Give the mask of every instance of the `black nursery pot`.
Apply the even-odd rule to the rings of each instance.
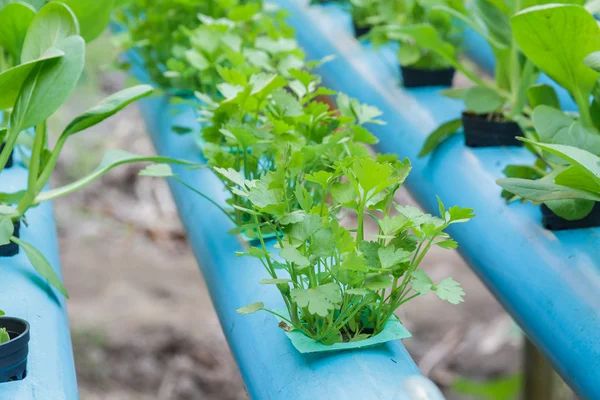
[[[8,244],[0,246],[0,258],[7,257],[13,257],[19,253],[19,246],[15,243],[11,242]],[[13,223],[14,227],[13,236],[20,238],[20,229],[21,225],[20,221],[18,221]]]
[[[456,70],[453,68],[448,68],[431,70],[400,66],[403,80],[403,86],[407,88],[428,87],[434,86],[451,87]]]
[[[542,221],[544,228],[555,231],[560,230],[576,229],[596,227],[600,227],[600,203],[595,203],[595,204],[591,212],[585,217],[579,220],[570,221],[562,218],[555,214],[544,204],[541,205]]]
[[[522,137],[522,132],[518,124],[512,121],[488,121],[488,114],[481,115],[468,112],[463,112],[462,119],[465,136],[465,144],[469,147],[489,147],[512,146],[523,146],[523,143],[516,138],[517,136]]]
[[[5,168],[11,168],[13,165],[13,151],[11,151],[6,165]],[[0,145],[0,152],[2,152],[5,146],[5,144],[3,143],[1,144]]]
[[[0,383],[22,380],[26,377],[27,371],[28,344],[30,339],[30,327],[28,322],[21,319],[9,317],[0,317],[0,328],[6,328],[11,339],[10,341],[0,345]]]

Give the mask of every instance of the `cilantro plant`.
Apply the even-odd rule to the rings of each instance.
[[[281,293],[287,308],[287,314],[264,308],[264,303],[255,303],[237,311],[243,315],[264,309],[285,321],[284,328],[288,330],[296,329],[315,340],[327,344],[362,340],[378,334],[397,308],[416,297],[434,291],[440,299],[456,304],[463,301],[464,292],[458,283],[449,277],[435,284],[421,268],[421,264],[430,247],[456,248],[457,244],[444,230],[451,224],[465,222],[473,217],[472,210],[453,207],[447,210],[439,201],[441,218],[425,214],[413,207],[399,205],[394,202],[394,195],[410,172],[410,162],[376,161],[369,157],[350,157],[336,163],[335,169],[329,172],[319,171],[308,177],[306,181],[318,183],[318,188],[300,186],[292,196],[299,196],[304,208],[291,213],[279,208],[281,193],[269,199],[249,197],[255,211],[261,213],[267,212],[283,226],[284,233],[277,233],[278,255],[264,243],[260,228],[261,247],[253,247],[241,255],[260,258],[269,276],[259,283],[275,285]],[[344,228],[332,215],[339,209],[355,213],[357,217],[356,229]],[[365,233],[365,218],[373,219],[377,224],[377,234],[370,236]],[[259,185],[274,187],[271,183],[263,181],[243,181],[248,191]],[[266,191],[273,194],[280,189],[273,188]]]
[[[167,63],[167,70],[164,75],[174,82],[187,82],[185,89],[211,94],[214,99],[217,95],[217,84],[223,82],[219,72],[222,67],[232,69],[246,76],[261,72],[285,74],[289,68],[302,68],[304,64],[304,55],[293,37],[293,30],[285,23],[283,12],[268,11],[259,1],[230,8],[227,13],[227,17],[216,18],[206,15],[199,15],[199,25],[193,30],[184,30],[190,41],[190,49],[173,49],[176,58]]]
[[[337,112],[331,110],[328,104],[320,101],[317,96],[337,93],[319,86],[321,80],[303,70],[292,69],[288,71],[291,78],[285,78],[281,75],[260,73],[247,78],[235,70],[221,69],[225,82],[217,86],[224,99],[217,103],[207,96],[200,96],[203,104],[199,110],[207,124],[202,133],[203,141],[203,152],[209,166],[215,170],[232,194],[229,203],[232,209],[229,214],[234,223],[248,235],[252,235],[252,229],[255,219],[248,211],[251,207],[248,196],[261,196],[260,191],[267,188],[264,183],[277,178],[279,187],[286,193],[299,187],[306,175],[314,171],[331,170],[336,162],[348,156],[369,154],[363,144],[377,143],[376,138],[363,126],[370,123],[381,124],[379,109],[361,104],[341,93],[337,94]],[[259,180],[263,182],[252,189],[248,195],[241,192],[243,185],[231,186],[232,182],[241,182],[245,180]],[[291,212],[300,208],[300,202],[283,200],[280,205]]]
[[[353,22],[356,27],[369,29],[375,26],[383,24],[395,18],[395,16],[400,14],[405,11],[405,2],[398,0],[349,0],[350,10]]]
[[[504,171],[508,178],[497,182],[505,189],[504,196],[511,201],[521,198],[544,204],[560,217],[569,220],[581,219],[591,212],[598,196],[587,193],[597,193],[594,175],[590,175],[591,162],[600,156],[600,120],[598,116],[600,100],[599,72],[600,30],[593,16],[581,6],[556,4],[529,8],[512,17],[512,25],[515,37],[526,56],[542,71],[547,74],[568,91],[577,104],[579,114],[574,116],[561,112],[557,94],[552,87],[546,85],[532,86],[528,92],[531,104],[535,107],[532,115],[533,129],[528,132],[532,148],[539,157],[534,166],[511,165]],[[579,39],[584,33],[586,40]]]
[[[384,10],[386,17],[377,22],[382,25],[378,26],[370,32],[369,36],[375,44],[384,44],[390,41],[398,41],[401,45],[397,54],[402,67],[411,67],[419,69],[438,70],[452,67],[452,63],[445,57],[425,46],[421,46],[415,36],[405,33],[405,28],[420,24],[428,24],[432,26],[441,40],[449,44],[456,52],[460,47],[464,30],[464,25],[455,23],[454,16],[435,7],[441,5],[447,7],[455,13],[467,14],[462,2],[451,0],[427,1],[415,0],[401,3],[403,10],[394,10],[397,12],[391,14]]]
[[[224,16],[224,7],[236,0],[212,0],[206,1],[184,0],[129,0],[115,11],[115,20],[121,24],[127,29],[119,37],[119,42],[125,49],[134,48],[140,55],[145,63],[145,69],[150,75],[152,81],[161,87],[168,88],[172,86],[172,80],[164,75],[168,64],[178,63],[181,59],[175,55],[176,48],[184,51],[190,48],[189,37],[185,32],[184,28],[192,29],[198,25],[198,13],[205,14],[215,17]],[[193,87],[195,78],[194,76],[191,81],[178,83],[184,88]]]
[[[285,13],[268,8],[260,1],[221,0],[201,3],[164,1],[155,2],[139,1],[131,2],[121,10],[118,20],[128,28],[121,39],[124,48],[134,48],[143,58],[152,81],[163,88],[180,90],[187,94],[197,91],[209,94],[214,98],[218,95],[216,85],[222,81],[218,71],[223,67],[233,69],[247,76],[260,72],[284,72],[290,68],[303,68],[304,56],[293,37],[293,31],[284,21]],[[178,15],[182,12],[182,20],[167,21],[161,11],[168,5],[169,14]],[[171,36],[165,36],[163,25],[175,33]],[[149,20],[145,15],[155,13],[156,17]],[[160,29],[152,34],[146,30],[150,29]],[[193,10],[188,9],[193,5]]]
[[[0,73],[0,109],[9,114],[5,127],[0,130],[0,142],[4,142],[4,147],[0,152],[0,172],[1,174],[20,136],[30,134],[22,132],[33,129],[31,153],[24,161],[29,170],[25,189],[17,192],[0,194],[0,246],[13,242],[22,248],[34,267],[49,283],[66,296],[68,295],[59,278],[44,257],[35,247],[14,235],[14,225],[19,222],[27,223],[26,215],[27,211],[43,202],[68,194],[89,184],[117,166],[140,161],[177,162],[163,157],[143,157],[122,151],[108,152],[97,169],[89,175],[65,186],[44,191],[55,168],[61,151],[68,139],[111,116],[132,102],[151,93],[152,88],[146,85],[126,89],[107,98],[69,123],[59,137],[53,148],[49,144],[46,120],[56,112],[72,92],[83,71],[85,55],[85,40],[79,33],[88,31],[80,28],[79,22],[71,8],[62,2],[53,1],[44,5],[31,20],[23,39],[19,64]]]

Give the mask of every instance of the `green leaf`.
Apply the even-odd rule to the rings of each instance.
[[[600,51],[595,51],[595,52],[588,54],[584,59],[584,64],[590,68],[597,72],[600,72]]]
[[[418,269],[411,273],[411,281],[412,289],[422,295],[425,295],[431,291],[434,285],[433,281],[429,277],[424,271]]]
[[[264,309],[264,303],[262,302],[256,302],[244,307],[240,308],[236,310],[237,313],[243,315],[251,314],[260,310]]]
[[[576,98],[585,100],[590,94],[599,74],[585,65],[583,61],[586,56],[600,49],[600,30],[594,17],[582,7],[577,5],[550,4],[530,8],[522,11],[513,16],[511,22],[515,38],[524,54],[532,61],[545,73],[566,89]]]
[[[565,114],[561,110],[547,106],[542,105],[535,108],[532,117],[534,126],[539,137],[539,141],[548,144],[556,144],[574,146],[591,152],[600,156],[600,135],[595,132],[585,128],[580,122]],[[554,162],[561,162],[560,158],[556,156],[549,156],[548,160]]]
[[[449,121],[441,125],[428,136],[423,146],[418,155],[420,158],[430,153],[442,143],[446,140],[452,135],[456,133],[462,126],[462,120],[461,118]]]
[[[436,294],[441,300],[445,300],[452,304],[458,304],[464,301],[462,297],[465,293],[458,282],[455,281],[451,278],[444,278],[435,288]]]
[[[19,60],[26,34],[36,14],[36,10],[32,7],[24,3],[8,3],[0,11],[0,46],[10,53],[15,60]]]
[[[440,247],[446,249],[455,249],[458,247],[458,243],[455,241],[451,239],[447,239],[447,240],[440,241],[435,244],[439,246]]]
[[[561,110],[560,102],[556,93],[555,89],[551,86],[547,84],[535,84],[537,85],[530,86],[527,90],[527,96],[530,106],[534,109],[539,106],[544,105],[555,108]]]
[[[0,246],[6,245],[10,243],[10,239],[13,235],[14,230],[14,226],[12,220],[7,217],[0,217]]]
[[[68,292],[64,287],[61,280],[42,253],[30,244],[12,236],[11,240],[22,248],[34,268],[40,276],[47,280],[49,284],[59,291],[65,298],[69,298]]]
[[[63,131],[63,135],[69,136],[86,129],[97,124],[115,114],[133,102],[149,95],[154,91],[151,85],[140,85],[131,87],[113,94],[103,100],[98,104],[84,113],[75,118]]]
[[[247,187],[245,184],[245,178],[241,174],[241,173],[232,168],[224,169],[215,166],[214,171],[218,174],[229,180],[235,184],[243,188]]]
[[[395,265],[410,260],[412,252],[406,251],[402,249],[396,249],[392,244],[384,248],[379,248],[378,253],[382,268],[387,269],[391,268]]]
[[[1,72],[0,75],[0,87],[2,87],[2,91],[0,91],[0,109],[4,110],[13,107],[18,97],[23,84],[36,66],[48,60],[59,58],[64,56],[64,52],[55,48],[51,48],[40,58],[14,67]]]
[[[329,172],[321,170],[322,171],[314,172],[315,173],[305,175],[305,179],[306,181],[318,183],[321,187],[325,188],[328,186],[329,182],[333,175],[331,172]]]
[[[450,215],[450,223],[460,223],[467,222],[475,216],[472,209],[468,208],[459,208],[458,206],[454,206],[450,208],[449,207],[448,211]]]
[[[40,58],[49,48],[56,47],[60,48],[59,43],[72,36],[79,34],[79,25],[75,15],[70,8],[61,2],[53,1],[43,6],[36,15],[32,21],[24,41],[21,57],[21,62],[28,62]]]
[[[78,36],[72,36],[56,42],[56,47],[64,52],[64,56],[57,60],[46,61],[36,66],[26,79],[21,89],[11,117],[13,129],[24,130],[45,120],[49,117],[63,104],[73,91],[83,70],[85,59],[85,44],[82,38]]]
[[[0,328],[0,344],[6,343],[10,341],[11,340],[6,328]],[[0,315],[4,315],[3,313]]]
[[[311,265],[309,259],[299,252],[296,248],[290,246],[286,247],[280,251],[280,256],[285,260],[299,267],[306,267]]]
[[[357,196],[354,189],[351,184],[347,183],[336,182],[330,187],[330,192],[335,201],[341,204],[346,207],[351,207],[356,204],[356,200]]]
[[[527,139],[522,140],[536,146],[564,160],[573,165],[578,165],[586,175],[597,183],[600,183],[600,158],[597,156],[583,149],[571,146],[537,143]]]
[[[148,166],[139,173],[140,176],[153,177],[161,178],[165,178],[174,176],[171,166],[168,164],[160,163],[162,164],[152,164]]]
[[[367,274],[364,281],[364,286],[368,289],[375,291],[377,291],[388,288],[392,285],[392,281],[390,275],[385,274],[372,273],[374,274]]]
[[[4,316],[5,314],[3,310],[0,310],[0,316]]]
[[[366,266],[366,262],[364,257],[355,253],[356,252],[352,252],[344,255],[343,261],[339,269],[345,270],[358,271],[362,272],[366,272],[369,270]]]
[[[319,286],[314,289],[303,289],[295,288],[291,290],[291,295],[295,303],[297,303],[301,308],[308,307],[308,312],[314,315],[316,314],[323,317],[327,317],[330,311],[335,310],[335,306],[340,304],[342,301],[342,296],[339,287],[334,283],[330,283],[328,284]]]
[[[300,222],[292,224],[288,234],[293,238],[303,242],[308,239],[315,234],[318,230],[322,228],[322,225],[320,216],[315,214],[306,214],[305,218]]]
[[[538,202],[545,202],[553,200],[576,199],[584,199],[596,201],[600,201],[600,195],[564,186],[558,185],[554,183],[542,180],[531,180],[516,178],[504,178],[496,181],[500,186],[509,192],[528,200]]]
[[[80,26],[80,35],[84,38],[86,42],[89,42],[100,36],[110,21],[111,13],[114,7],[116,0],[104,0],[100,1],[96,0],[59,0],[66,4],[75,14]]]
[[[106,153],[99,166],[89,175],[70,184],[43,192],[36,197],[34,205],[42,202],[66,195],[82,188],[86,186],[107,173],[111,170],[119,166],[139,162],[150,162],[189,165],[193,164],[186,161],[160,156],[140,156],[121,150],[114,150]]]
[[[437,53],[449,63],[457,68],[458,62],[456,58],[456,51],[454,46],[450,43],[443,39],[436,29],[432,25],[426,24],[415,24],[410,26],[394,28],[393,32],[399,35],[404,36],[408,35],[423,48]]]
[[[553,200],[545,202],[545,205],[554,213],[560,217],[567,220],[572,221],[581,219],[587,216],[592,210],[595,204],[594,201],[582,199],[568,199],[564,200]]]
[[[481,86],[474,86],[467,91],[465,95],[464,102],[467,109],[478,114],[486,114],[494,112],[500,109],[504,103],[504,99],[495,91],[489,88]]]

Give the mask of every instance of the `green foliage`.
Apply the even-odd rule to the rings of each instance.
[[[409,161],[379,162],[367,156],[351,156],[336,162],[335,168],[327,172],[319,171],[304,181],[294,181],[305,190],[296,192],[312,198],[310,209],[295,211],[294,218],[282,223],[283,218],[290,216],[275,209],[266,209],[263,200],[250,198],[252,210],[263,215],[274,212],[270,219],[280,221],[275,230],[280,252],[277,258],[264,243],[262,229],[257,230],[263,251],[249,251],[248,255],[260,257],[271,279],[280,291],[288,308],[290,326],[323,343],[330,344],[344,340],[363,339],[378,334],[396,309],[413,298],[434,291],[440,299],[456,304],[463,301],[464,292],[458,283],[449,277],[436,284],[419,268],[423,259],[431,247],[437,245],[443,248],[456,248],[456,243],[443,231],[451,224],[466,222],[473,217],[472,210],[455,207],[447,209],[440,203],[441,217],[435,217],[408,206],[400,206],[394,202],[394,194],[406,178],[410,169]],[[340,225],[335,217],[340,208],[357,214],[356,236]],[[376,220],[379,230],[373,237],[365,238],[364,219],[367,215]],[[245,188],[261,187],[261,181],[244,181]],[[230,184],[241,179],[230,170],[227,174]],[[261,305],[258,309],[272,312]],[[280,274],[290,278],[281,280]]]
[[[118,12],[118,19],[128,30],[121,39],[121,47],[135,49],[141,56],[153,82],[166,89],[176,89],[190,93],[197,91],[217,96],[217,85],[222,82],[222,74],[241,74],[247,77],[258,72],[283,73],[292,68],[303,68],[304,56],[292,36],[292,30],[284,23],[284,13],[271,11],[259,1],[219,0],[205,2],[183,2],[174,6],[168,1],[135,0],[128,3]],[[171,36],[159,32],[173,32]],[[173,18],[164,18],[165,13]]]
[[[33,128],[34,135],[31,139],[31,154],[25,161],[29,170],[25,190],[13,193],[0,193],[0,246],[12,242],[20,246],[39,275],[66,297],[68,296],[61,280],[42,253],[30,244],[13,236],[13,222],[23,220],[28,210],[42,202],[68,194],[85,186],[117,166],[134,162],[182,162],[162,157],[142,157],[119,151],[112,151],[107,154],[99,167],[89,175],[63,187],[45,191],[62,149],[69,137],[99,123],[119,111],[132,102],[151,93],[152,89],[146,85],[137,86],[112,95],[68,124],[53,149],[49,144],[46,120],[59,109],[72,93],[83,71],[85,55],[85,40],[78,32],[86,32],[85,39],[90,40],[99,34],[107,23],[112,1],[91,4],[91,0],[70,0],[65,2],[54,1],[36,5],[39,9],[19,3],[9,3],[0,10],[0,26],[5,18],[11,18],[16,15],[27,16],[17,25],[13,37],[0,33],[0,42],[5,46],[0,71],[0,83],[5,90],[0,95],[0,108],[4,112],[3,126],[0,130],[0,142],[4,142],[4,147],[0,154],[0,174],[4,168],[10,154],[18,143],[23,130]]]
[[[8,342],[11,340],[6,328],[0,328],[0,345]]]
[[[396,10],[382,10],[380,18],[372,17],[367,20],[376,27],[370,32],[369,37],[377,44],[385,43],[389,41],[396,41],[401,44],[398,56],[401,65],[415,68],[432,70],[448,68],[457,64],[456,59],[461,43],[465,25],[455,23],[455,14],[462,16],[466,11],[462,3],[450,0],[438,0],[432,1],[417,0],[408,2],[396,2]],[[441,8],[451,11],[448,13],[440,11]]]
[[[513,400],[519,397],[521,391],[522,381],[522,375],[514,375],[512,376],[499,378],[484,382],[473,381],[465,378],[458,378],[452,385],[452,390],[457,393],[462,395],[471,396],[484,400]]]

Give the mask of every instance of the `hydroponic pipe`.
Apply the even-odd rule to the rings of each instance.
[[[370,128],[380,139],[378,149],[411,158],[413,168],[406,185],[420,203],[428,212],[437,213],[436,194],[447,204],[473,207],[477,216],[468,226],[449,230],[457,241],[463,257],[572,388],[583,398],[600,399],[600,267],[600,228],[553,232],[542,229],[540,209],[530,204],[505,204],[495,180],[503,176],[502,171],[507,164],[531,164],[535,158],[524,148],[496,148],[472,149],[465,147],[462,134],[451,138],[429,157],[420,160],[417,155],[429,133],[442,122],[458,118],[463,108],[462,103],[441,96],[435,88],[404,90],[398,87],[397,71],[389,70],[382,58],[365,51],[351,36],[348,30],[316,8],[309,9],[295,1],[282,1],[278,4],[290,11],[290,22],[297,32],[297,38],[309,57],[315,59],[334,54],[337,58],[319,69],[326,85],[379,108],[387,125]]]
[[[76,376],[65,300],[58,294],[37,274],[21,249],[20,254],[11,258],[0,258],[0,308],[9,316],[27,320],[30,325],[30,339],[26,378],[16,382],[0,383],[0,399],[5,400],[67,400],[78,399]],[[56,229],[51,202],[46,202],[28,211],[26,217],[29,226],[21,225],[21,239],[30,243],[40,250],[60,276],[60,262],[56,234]],[[0,175],[0,192],[16,192],[24,189],[27,181],[27,170],[16,165],[12,168],[4,170]]]
[[[331,353],[301,354],[296,350],[270,314],[237,315],[236,309],[261,300],[270,308],[281,308],[283,304],[278,290],[270,285],[258,285],[268,274],[257,259],[236,257],[236,252],[243,251],[244,246],[239,237],[226,233],[233,227],[229,219],[207,201],[196,195],[176,181],[169,180],[170,187],[189,238],[189,242],[198,261],[225,334],[240,370],[250,397],[257,400],[276,399],[304,400],[329,399],[369,399],[402,400],[423,399],[438,400],[443,398],[436,386],[422,375],[401,342],[397,341],[367,349]],[[173,126],[191,127],[197,132],[199,128],[194,111],[188,106],[169,106],[169,97],[163,96],[139,101],[139,105],[156,149],[158,153],[202,163],[193,135],[177,135],[172,132]],[[208,169],[191,171],[174,167],[177,174],[189,184],[201,190],[210,197],[224,202],[225,190],[219,179]]]

